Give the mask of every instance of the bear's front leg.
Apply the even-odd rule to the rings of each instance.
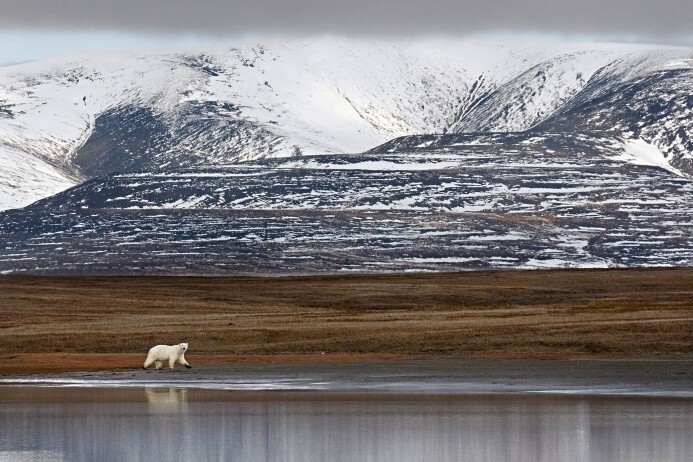
[[[187,362],[184,357],[182,354],[178,361],[179,363],[189,369],[192,368]]]

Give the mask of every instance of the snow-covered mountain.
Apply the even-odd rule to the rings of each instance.
[[[0,69],[0,209],[13,209],[0,213],[0,273],[34,273],[277,274],[511,268],[693,265],[691,218],[693,211],[693,50],[688,48],[603,44],[549,46],[437,40],[397,43],[321,39],[180,51],[114,54],[70,57]]]
[[[584,136],[608,137],[621,148],[623,161],[655,164],[683,177],[693,175],[691,130],[693,126],[693,50],[685,48],[607,44],[556,45],[504,44],[448,40],[422,40],[411,43],[326,39],[211,47],[201,50],[118,53],[70,57],[0,68],[0,210],[21,207],[90,178],[115,172],[223,165],[245,160],[293,155],[362,152],[396,137],[415,134],[532,131],[550,133],[580,133]]]

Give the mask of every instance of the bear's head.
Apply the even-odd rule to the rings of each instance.
[[[180,344],[179,345],[179,346],[182,350],[184,353],[188,348],[188,343],[182,343]]]

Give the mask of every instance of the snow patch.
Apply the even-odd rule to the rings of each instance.
[[[641,139],[626,140],[624,146],[624,154],[617,159],[637,165],[652,166],[662,168],[679,176],[685,177],[685,175],[678,169],[670,165],[663,153],[655,146]]]
[[[459,166],[459,162],[452,162],[448,161],[438,162],[416,163],[412,162],[408,163],[399,163],[388,161],[366,161],[341,164],[329,163],[322,163],[311,161],[306,162],[290,162],[282,165],[281,168],[299,168],[314,169],[337,170],[358,170],[381,171],[415,171],[436,170],[450,168]]]

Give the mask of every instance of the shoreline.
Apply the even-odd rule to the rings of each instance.
[[[188,354],[188,360],[194,364],[209,366],[240,363],[263,364],[321,363],[330,364],[393,362],[410,360],[429,361],[464,358],[495,360],[583,361],[685,361],[693,357],[689,355],[678,355],[635,357],[625,357],[604,355],[570,354],[558,353],[550,354],[493,353],[469,355],[422,355],[379,353],[321,353],[252,354],[246,355],[220,354]],[[103,373],[139,370],[147,354],[134,353],[15,353],[13,354],[0,354],[0,378],[4,376],[42,375],[99,372]],[[182,372],[182,365],[176,364],[176,371]],[[169,370],[165,365],[161,370]],[[154,370],[154,366],[150,366],[149,370]]]
[[[101,372],[106,373],[141,369],[147,355],[139,353],[17,353],[13,354],[0,354],[0,377],[8,375],[31,375],[77,373],[86,372]],[[279,363],[326,362],[342,363],[386,361],[399,361],[407,359],[429,359],[431,356],[379,353],[313,353],[299,354],[289,353],[287,354],[266,354],[244,355],[216,354],[188,354],[188,359],[195,364],[202,365],[217,365],[231,363],[253,363],[258,364]],[[175,369],[180,372],[183,367],[178,364]],[[152,365],[148,370],[155,370]],[[111,367],[103,367],[106,363]],[[162,369],[169,370],[167,366]]]
[[[58,374],[0,375],[0,386],[111,388],[166,388],[220,390],[236,392],[296,392],[454,396],[473,395],[531,395],[600,396],[693,398],[693,357],[642,358],[628,359],[559,359],[547,360],[528,358],[505,359],[472,357],[414,359],[408,358],[346,358],[317,361],[311,357],[301,361],[257,361],[214,363],[194,362],[191,355],[192,370],[117,370],[90,372],[70,372]]]

